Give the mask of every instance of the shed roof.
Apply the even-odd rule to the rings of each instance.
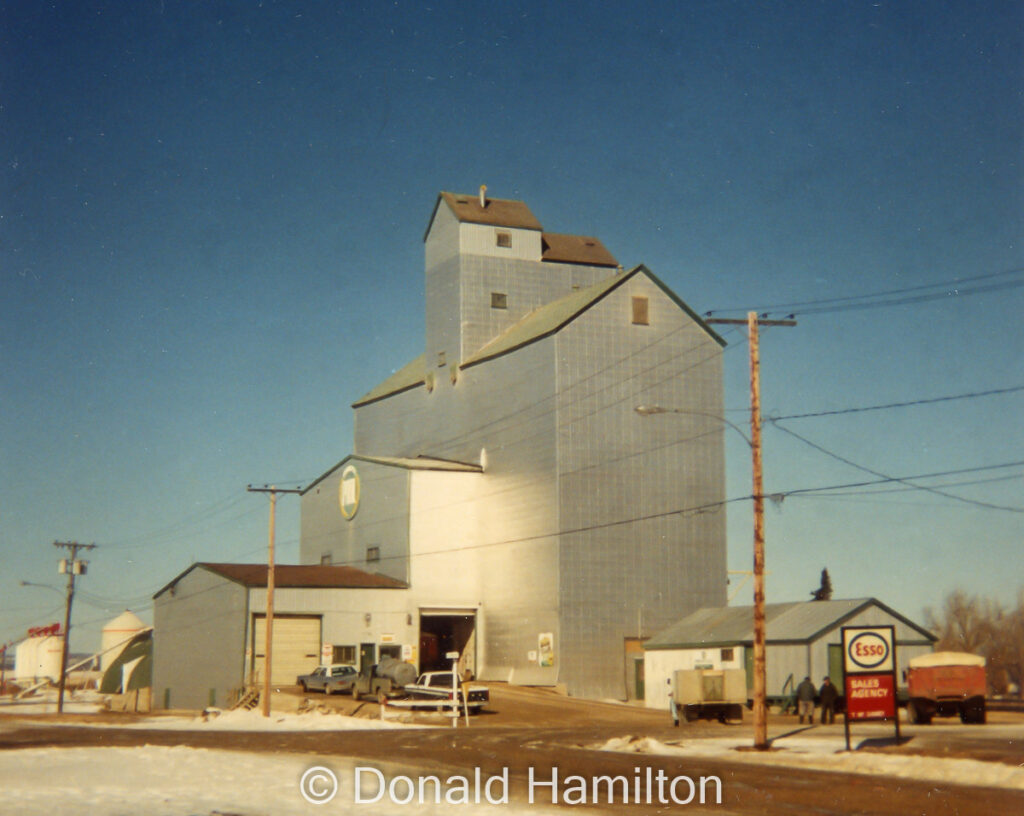
[[[459,221],[464,222],[541,231],[543,227],[523,201],[485,198],[485,206],[481,207],[478,195],[466,195],[442,191],[438,196],[424,237],[424,241],[429,233],[438,209],[442,201],[448,206]]]
[[[874,598],[862,598],[828,601],[815,601],[769,604],[765,606],[767,642],[811,642],[870,606],[876,606],[920,633],[925,640],[933,641],[937,638],[925,629]],[[696,648],[717,645],[748,644],[753,643],[752,606],[700,609],[667,628],[645,643],[645,650]]]
[[[333,466],[303,489],[303,493],[307,492],[341,467],[348,462],[353,460],[410,470],[423,470],[449,472],[482,473],[484,469],[479,464],[467,463],[425,456],[409,457],[374,456],[358,454],[350,454]]]
[[[281,565],[275,565],[275,586],[279,588],[331,588],[346,589],[369,588],[403,589],[408,587],[405,583],[386,576],[370,573],[350,566],[334,565]],[[197,562],[185,570],[155,594],[155,599],[174,586],[189,573],[196,569],[203,569],[246,587],[267,587],[268,564],[253,564]]]
[[[555,333],[571,322],[629,279],[642,273],[660,288],[718,343],[725,346],[724,340],[648,269],[641,264],[628,271],[613,275],[604,280],[535,309],[462,362],[460,368],[465,368],[510,352]]]
[[[425,354],[419,356],[391,375],[350,406],[356,408],[421,385],[425,384]]]
[[[545,232],[542,236],[542,261],[581,264],[596,266],[618,267],[618,262],[597,237],[549,233]]]
[[[462,362],[459,368],[466,368],[513,351],[555,333],[593,306],[616,288],[637,274],[643,274],[657,286],[703,329],[709,336],[722,346],[727,344],[706,322],[644,265],[640,264],[628,271],[616,273],[597,283],[569,294],[532,311]],[[358,408],[397,394],[425,383],[426,355],[420,355],[352,404],[352,408]]]

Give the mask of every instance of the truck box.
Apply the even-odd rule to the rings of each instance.
[[[952,652],[939,652],[910,659],[907,675],[908,695],[908,720],[913,723],[929,724],[934,715],[945,716],[959,715],[964,723],[984,723],[986,683],[985,658],[973,654]]]

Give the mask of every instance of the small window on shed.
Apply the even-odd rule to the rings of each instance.
[[[332,565],[332,557],[331,553],[323,553],[320,558],[320,565]]]
[[[632,299],[632,323],[636,325],[649,325],[648,304],[648,298],[643,296],[634,296]]]
[[[491,292],[491,309],[500,309],[504,310],[507,309],[507,294],[499,292]]]
[[[720,658],[722,662],[730,662],[734,660],[734,648],[722,648],[721,651]]]
[[[511,248],[512,244],[511,236],[510,232],[498,231],[496,233],[496,244],[498,247]]]
[[[380,550],[379,546],[373,546],[367,548],[366,553],[366,562],[375,562],[380,560]]]

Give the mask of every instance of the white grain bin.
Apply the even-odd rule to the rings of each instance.
[[[100,670],[104,672],[119,655],[130,639],[141,631],[148,627],[131,611],[127,610],[105,625],[102,631],[101,642]]]
[[[37,664],[37,651],[38,645],[42,638],[36,637],[28,637],[19,643],[15,651],[15,658],[14,681],[20,684],[33,682],[36,674]]]
[[[64,640],[62,636],[51,636],[39,638],[36,653],[36,679],[41,680],[48,678],[55,682],[59,681]]]

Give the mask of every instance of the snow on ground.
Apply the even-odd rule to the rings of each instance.
[[[322,712],[295,713],[271,712],[271,717],[263,717],[259,711],[235,710],[223,712],[215,716],[201,717],[163,716],[134,719],[130,722],[89,723],[94,726],[153,730],[218,731],[306,731],[373,730],[414,727],[421,728],[433,726],[409,725],[395,721],[376,718],[361,718]]]
[[[44,689],[28,697],[18,699],[8,696],[0,697],[0,715],[11,714],[18,715],[41,714],[52,714],[57,712],[58,693],[56,689]],[[104,710],[104,697],[93,691],[66,692],[63,708],[64,713],[95,713]]]
[[[193,816],[216,813],[237,816],[292,816],[304,814],[336,814],[398,812],[415,816],[455,811],[472,816],[500,813],[512,816],[553,816],[553,809],[511,801],[510,805],[435,804],[429,795],[426,803],[391,804],[387,796],[378,804],[356,803],[354,787],[355,762],[334,757],[326,760],[297,754],[268,754],[176,747],[145,746],[129,748],[106,747],[25,749],[0,752],[0,813],[16,813],[20,816],[119,816],[123,814],[145,814],[149,816]],[[338,781],[337,796],[316,805],[304,799],[300,787],[307,771],[319,765],[334,773]],[[320,771],[320,775],[306,777],[309,795],[323,794],[331,780]],[[392,780],[400,770],[384,768],[385,779]],[[405,797],[405,788],[396,788],[398,798]]]
[[[845,737],[841,734],[817,737],[803,736],[773,739],[771,751],[736,750],[751,747],[751,739],[727,738],[697,738],[668,743],[649,738],[616,738],[592,747],[602,750],[636,753],[724,759],[729,761],[805,768],[815,770],[888,776],[953,784],[1017,789],[1024,790],[1024,769],[1000,763],[967,759],[845,751]]]
[[[75,722],[76,726],[86,727],[169,730],[189,731],[193,730],[212,731],[305,731],[372,730],[411,727],[422,728],[436,727],[429,725],[412,725],[401,722],[407,717],[402,713],[390,713],[386,719],[348,716],[328,710],[314,710],[303,713],[271,712],[271,717],[263,717],[259,711],[242,709],[230,711],[211,709],[209,713],[198,717],[169,715],[165,716],[137,717],[101,722]],[[57,696],[55,691],[22,700],[0,697],[0,715],[35,715],[56,713]],[[94,693],[80,693],[65,698],[64,712],[68,714],[97,713],[105,710],[102,696]],[[35,726],[61,726],[69,723],[49,720],[39,720]]]

